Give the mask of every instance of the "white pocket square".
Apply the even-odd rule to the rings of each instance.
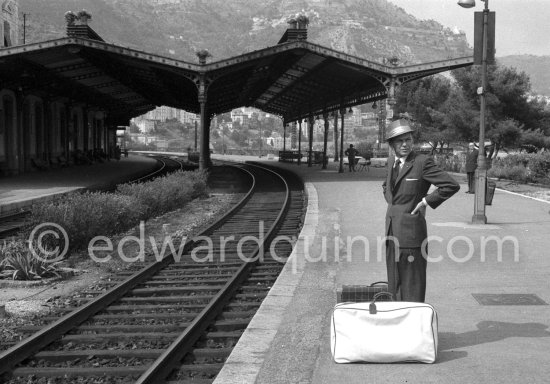
[[[406,181],[416,181],[420,179],[414,178],[406,178]]]

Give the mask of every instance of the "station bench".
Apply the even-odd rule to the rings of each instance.
[[[294,160],[297,160],[302,158],[302,154],[300,152],[296,151],[279,151],[279,161],[286,162],[284,161],[294,162]]]

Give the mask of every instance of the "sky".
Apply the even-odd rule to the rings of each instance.
[[[497,57],[520,54],[530,54],[539,56],[546,55],[550,56],[550,0],[489,0],[489,10],[495,12],[496,18],[495,44]],[[418,19],[425,20],[433,19],[446,27],[457,27],[465,32],[469,44],[473,46],[474,11],[482,11],[485,5],[481,0],[477,0],[474,8],[466,9],[457,5],[458,0],[388,0]]]

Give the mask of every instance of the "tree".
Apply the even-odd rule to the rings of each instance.
[[[441,148],[457,138],[456,130],[458,121],[452,120],[447,118],[448,113],[454,108],[452,95],[460,94],[458,90],[454,89],[449,79],[442,76],[430,76],[417,81],[405,84],[400,88],[397,94],[397,98],[396,113],[411,115],[413,119],[412,123],[416,129],[416,139],[427,142],[432,146],[432,152],[436,151],[438,147]]]
[[[134,123],[130,123],[129,130],[130,133],[140,133],[140,130],[138,126]]]
[[[487,133],[487,138],[491,139],[492,147],[487,155],[488,158],[496,157],[500,149],[507,148],[514,148],[518,146],[521,138],[521,128],[517,121],[510,119],[506,119],[497,122]]]
[[[544,133],[539,130],[528,130],[521,132],[520,141],[521,149],[529,153],[533,153],[538,151],[545,147],[548,137],[544,135]]]
[[[519,72],[514,68],[496,65],[489,67],[488,74],[488,85],[485,91],[486,99],[486,107],[487,123],[489,126],[499,121],[506,119],[513,119],[528,129],[532,129],[539,128],[540,121],[543,117],[544,108],[537,101],[529,101],[528,96],[531,89],[530,79],[525,72]],[[474,66],[453,71],[453,76],[474,108],[480,108],[477,90],[481,82],[481,70],[478,66]]]
[[[429,76],[416,81],[403,84],[396,93],[396,101],[395,114],[407,113],[412,115],[417,122],[423,126],[433,126],[434,122],[431,114],[427,109],[438,110],[445,103],[449,96],[451,91],[451,85],[449,80],[442,76]]]

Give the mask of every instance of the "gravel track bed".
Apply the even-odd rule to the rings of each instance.
[[[137,376],[135,377],[131,376],[117,377],[92,377],[94,376],[86,377],[77,376],[71,378],[70,382],[74,384],[110,384],[129,383],[133,383],[137,380]],[[5,384],[67,384],[67,379],[62,377],[48,378],[46,377],[38,378],[31,376],[24,378],[17,378],[9,381]]]
[[[54,362],[46,360],[31,360],[26,364],[30,367],[37,368],[51,368],[78,367],[108,367],[131,366],[142,366],[146,364],[151,364],[155,359],[146,359],[134,357],[130,358],[122,357],[104,358],[91,355],[84,359],[78,358],[62,362]]]
[[[148,340],[141,339],[139,340],[109,341],[98,343],[92,343],[80,344],[72,342],[67,343],[53,342],[46,350],[55,351],[76,351],[100,349],[101,350],[119,350],[142,349],[165,349],[171,344],[171,340],[162,339],[156,340],[146,339]]]

